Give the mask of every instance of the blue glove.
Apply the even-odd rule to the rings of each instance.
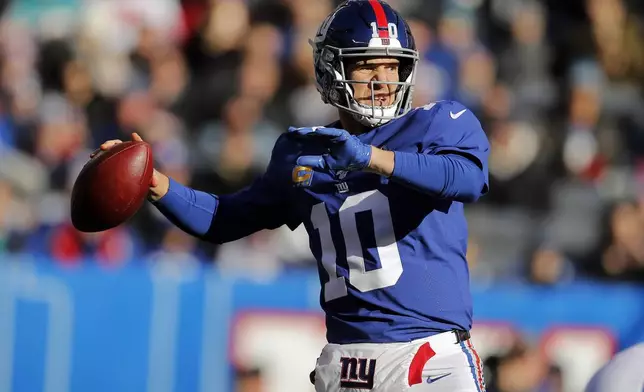
[[[309,167],[321,170],[325,169],[354,171],[364,169],[369,163],[371,158],[372,150],[371,146],[362,142],[355,136],[350,134],[345,130],[333,128],[317,127],[310,127],[300,128],[290,127],[289,132],[301,140],[317,143],[319,146],[327,148],[328,153],[321,155],[310,155],[300,156],[297,160],[297,165]]]

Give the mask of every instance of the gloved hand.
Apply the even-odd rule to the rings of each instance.
[[[350,134],[345,130],[333,128],[317,127],[310,127],[300,128],[290,127],[289,132],[301,140],[312,143],[317,143],[318,145],[327,149],[328,153],[321,155],[310,155],[300,156],[297,160],[297,165],[309,167],[320,170],[328,169],[354,171],[361,170],[368,166],[371,158],[372,150],[371,146],[362,142],[355,136]]]

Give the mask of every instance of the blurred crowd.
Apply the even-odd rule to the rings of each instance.
[[[307,41],[337,2],[326,0],[15,0],[3,5],[0,36],[0,253],[40,256],[66,266],[95,262],[105,266],[164,261],[190,264],[215,263],[228,270],[275,272],[281,269],[312,266],[307,239],[301,228],[292,233],[287,229],[263,232],[220,248],[191,238],[168,223],[154,208],[146,205],[128,225],[92,235],[75,232],[69,220],[69,194],[75,178],[92,151],[106,139],[128,139],[136,131],[153,146],[157,167],[180,182],[211,193],[231,193],[249,184],[267,165],[274,140],[290,126],[322,125],[335,119],[336,109],[323,105],[315,88],[311,50]],[[514,278],[541,284],[556,284],[587,277],[635,281],[644,281],[644,94],[644,4],[635,0],[390,0],[390,4],[407,15],[421,54],[414,105],[442,99],[460,100],[479,116],[490,139],[490,194],[468,209],[471,233],[469,259],[474,279],[482,283]]]

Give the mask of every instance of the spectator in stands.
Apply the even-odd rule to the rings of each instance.
[[[252,368],[248,369],[238,368],[235,372],[235,383],[234,392],[261,392],[265,390],[262,372],[259,368]]]
[[[8,181],[4,180],[0,176],[0,255],[5,255],[10,252],[14,252],[19,249],[21,239],[17,231],[12,226],[12,218],[11,213],[12,208],[15,208],[14,191],[12,186]]]
[[[503,354],[489,357],[484,361],[484,369],[486,380],[486,387],[488,392],[525,392],[529,391],[560,392],[560,389],[550,388],[549,367],[538,351],[528,347],[525,343],[519,342]]]
[[[644,221],[641,211],[641,204],[633,201],[620,201],[607,207],[603,223],[604,231],[597,246],[589,255],[586,267],[591,275],[614,280],[644,281]]]

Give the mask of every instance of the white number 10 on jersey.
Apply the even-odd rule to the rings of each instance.
[[[345,244],[349,269],[349,283],[361,292],[366,292],[395,285],[402,274],[403,270],[402,263],[395,237],[389,204],[387,197],[377,190],[349,196],[339,210],[340,225]],[[331,235],[330,219],[325,204],[321,203],[312,207],[311,218],[313,228],[318,230],[320,237],[320,243],[322,251],[321,262],[330,279],[324,286],[325,301],[330,301],[347,295],[347,283],[344,276],[339,276],[337,269],[337,253]],[[365,265],[363,250],[357,226],[356,213],[371,211],[373,218],[377,251],[381,264],[381,268],[367,271]]]

